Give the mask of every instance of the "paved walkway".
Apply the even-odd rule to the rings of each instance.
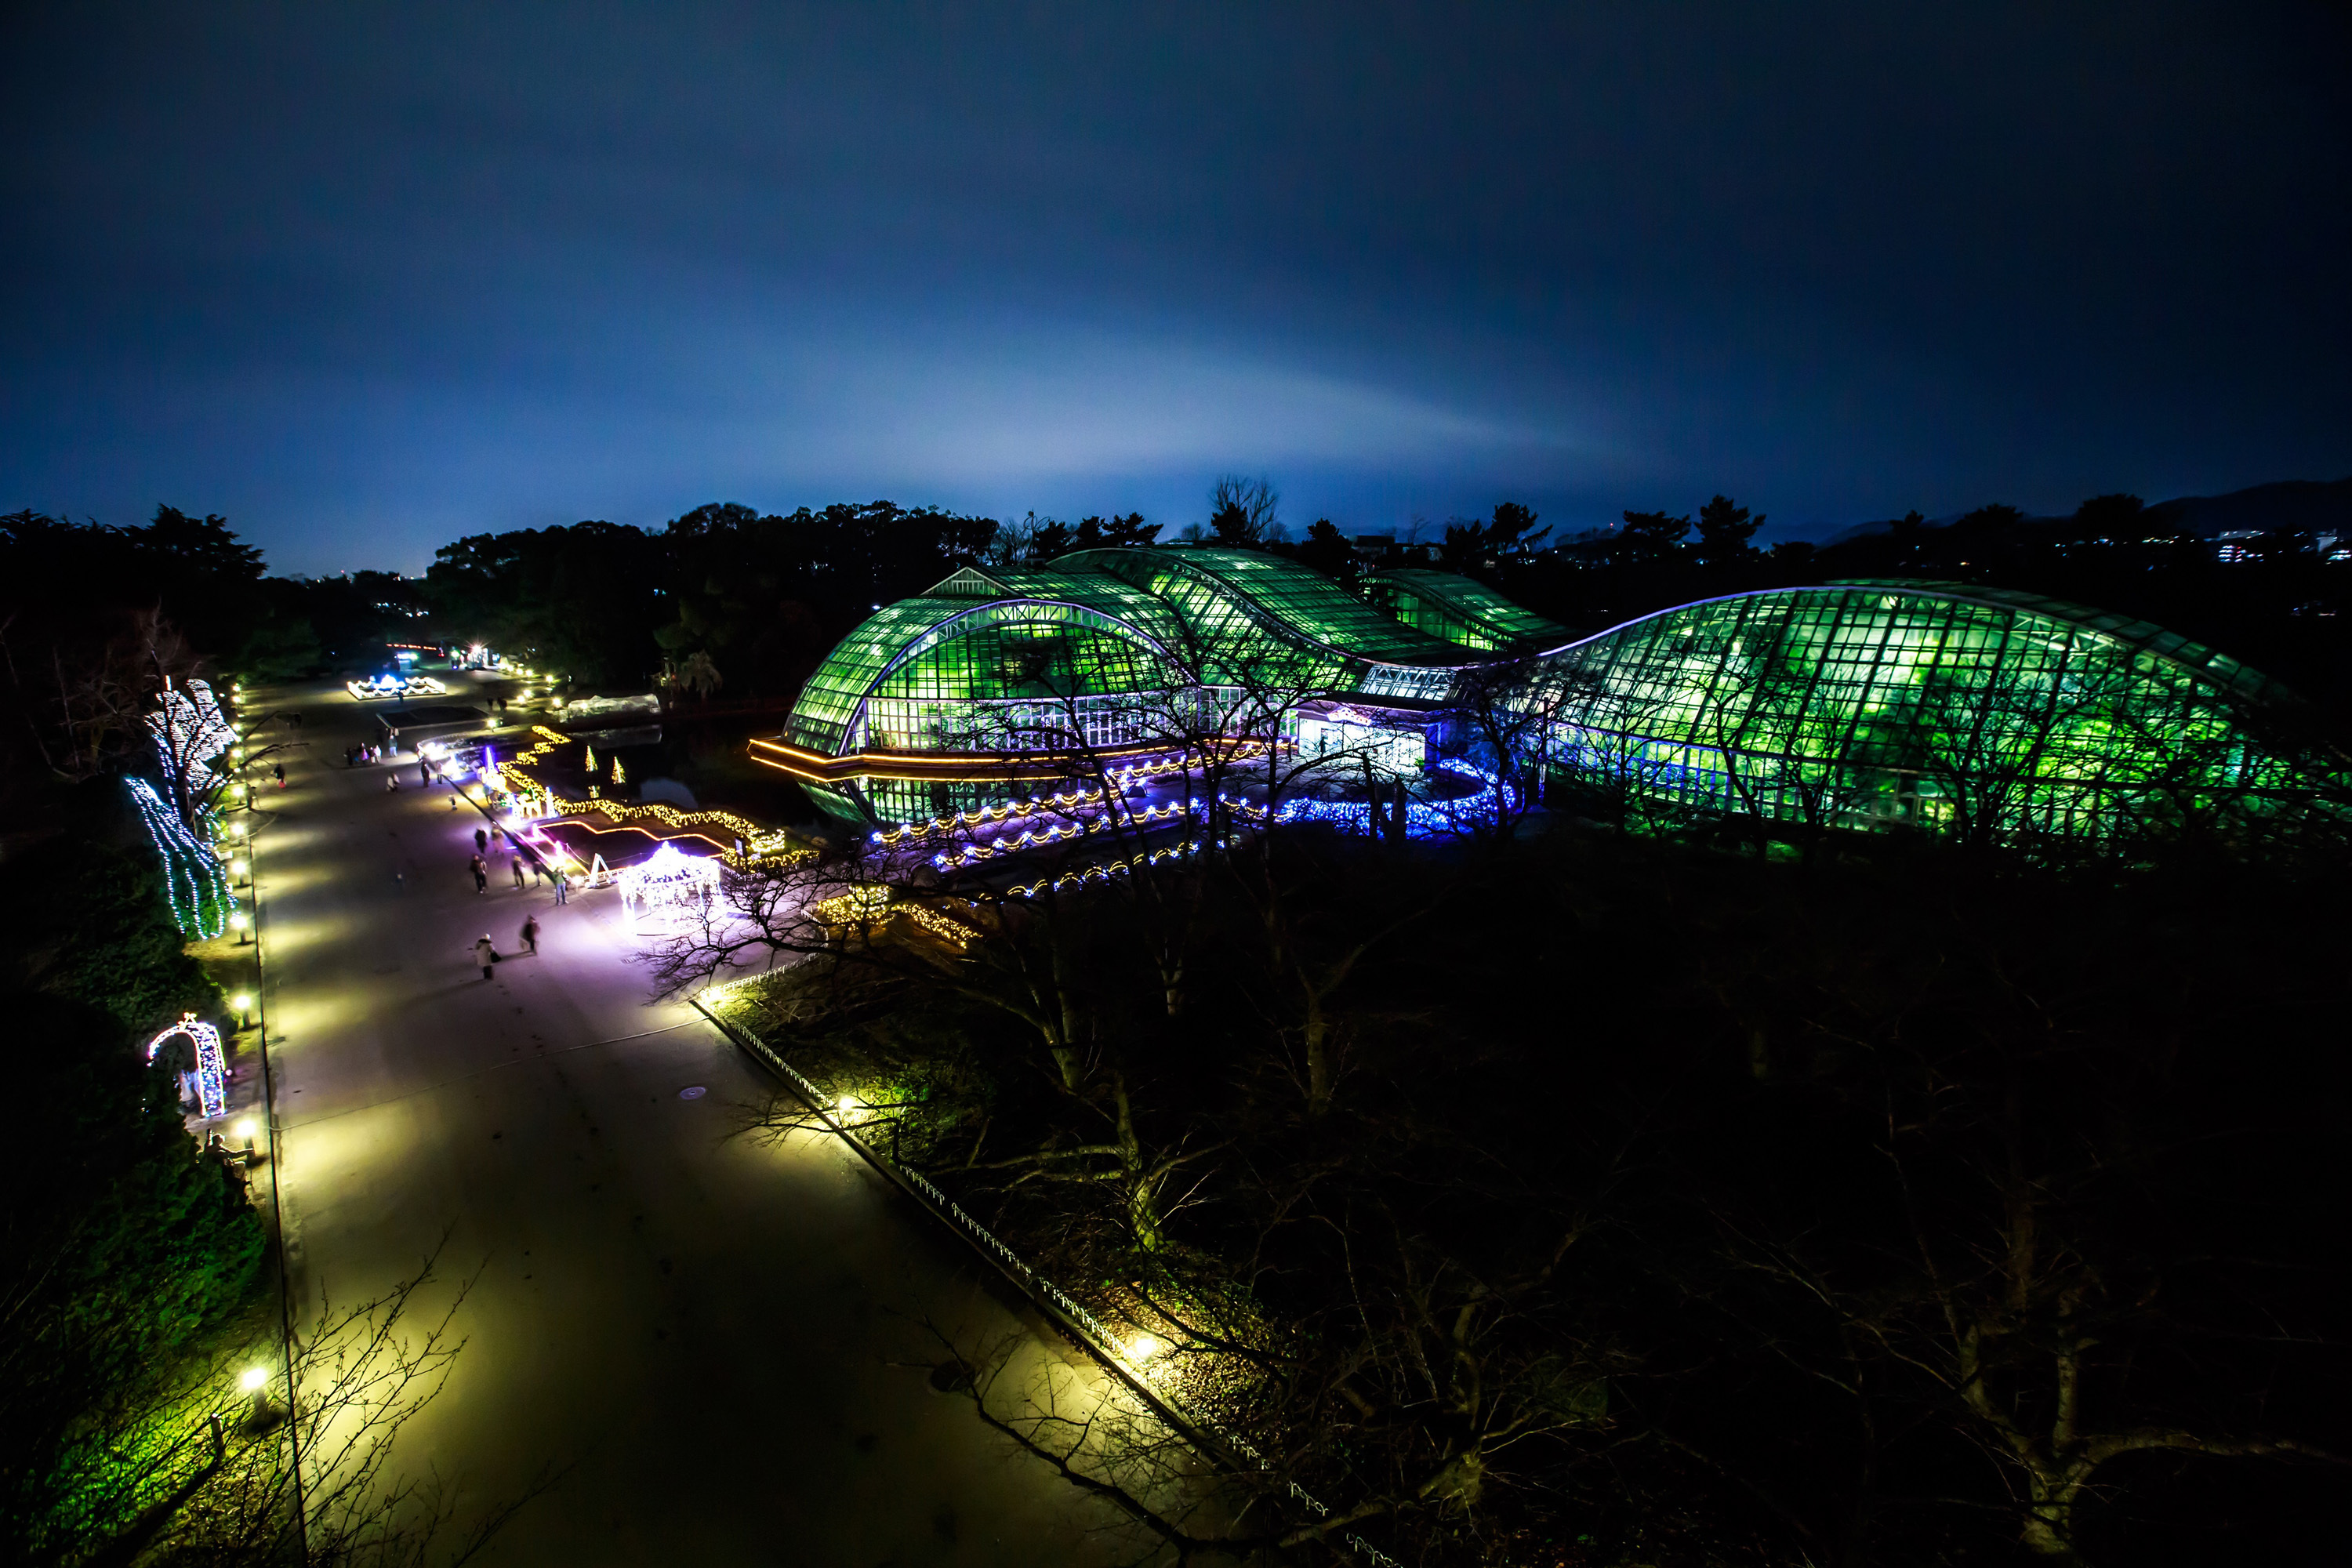
[[[1133,1529],[979,1424],[966,1403],[931,1391],[927,1316],[970,1338],[1018,1331],[1024,1320],[982,1282],[978,1267],[832,1140],[801,1135],[781,1147],[728,1136],[772,1086],[690,1008],[648,1005],[614,895],[516,891],[501,859],[482,896],[467,869],[479,814],[418,788],[413,756],[389,795],[383,767],[344,769],[342,747],[366,736],[366,712],[339,690],[257,694],[305,711],[309,757],[290,763],[289,790],[264,789],[259,856],[268,1016],[283,1133],[278,1168],[297,1294],[358,1301],[404,1277],[446,1235],[436,1307],[467,1272],[480,1272],[457,1321],[467,1341],[441,1400],[401,1436],[396,1468],[457,1478],[470,1512],[520,1493],[544,1465],[574,1467],[504,1531],[483,1561],[496,1564],[1092,1563],[1143,1556]],[[1031,1336],[1033,1372],[1056,1361],[1091,1373],[1058,1342]],[[508,957],[485,983],[469,947],[486,931]],[[539,956],[515,956],[528,913],[541,921]]]

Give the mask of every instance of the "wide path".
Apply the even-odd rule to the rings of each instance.
[[[456,1479],[467,1516],[524,1492],[545,1466],[571,1468],[499,1536],[483,1561],[499,1564],[1028,1564],[1139,1560],[1146,1544],[1116,1516],[982,1426],[966,1402],[931,1391],[926,1372],[943,1358],[926,1320],[971,1342],[1030,1326],[981,1279],[978,1267],[831,1139],[799,1134],[782,1145],[730,1136],[772,1087],[690,1008],[648,1005],[614,895],[515,891],[500,861],[488,895],[477,895],[467,866],[479,814],[418,789],[413,756],[391,795],[382,768],[344,769],[341,751],[365,734],[365,712],[339,690],[253,694],[304,711],[309,755],[289,764],[288,790],[263,789],[259,854],[268,1015],[282,1129],[278,1169],[297,1297],[358,1301],[409,1275],[439,1245],[442,1278],[422,1307],[446,1306],[462,1276],[478,1274],[457,1320],[467,1342],[440,1400],[400,1436],[394,1467]],[[511,956],[482,980],[469,945],[486,931],[510,956],[526,913],[541,922],[539,956]],[[1023,1352],[1034,1372],[1075,1357],[1033,1331]]]

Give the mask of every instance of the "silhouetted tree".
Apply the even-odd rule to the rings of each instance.
[[[1689,516],[1674,517],[1661,511],[1644,512],[1629,510],[1622,512],[1622,530],[1616,535],[1614,555],[1623,563],[1639,566],[1654,565],[1670,560],[1684,547],[1682,542],[1692,525]]]
[[[1217,543],[1230,547],[1260,548],[1282,539],[1278,493],[1265,478],[1246,479],[1235,474],[1218,477],[1212,489],[1209,536]]]
[[[1697,513],[1697,552],[1703,562],[1711,566],[1735,565],[1751,560],[1756,553],[1749,541],[1767,518],[1759,514],[1752,516],[1748,508],[1738,506],[1730,499],[1717,493]]]

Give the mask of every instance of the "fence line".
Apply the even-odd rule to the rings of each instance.
[[[688,1001],[736,1045],[780,1076],[837,1137],[973,1246],[1048,1314],[1077,1345],[1212,1458],[1234,1468],[1267,1468],[1264,1456],[1247,1442],[1192,1415],[1128,1364],[1113,1331],[1092,1312],[1033,1268],[925,1176],[893,1161],[852,1131],[814,1084],[751,1031],[731,1024],[695,996]],[[1363,1555],[1376,1568],[1402,1568],[1397,1561],[1350,1531],[1341,1543]],[[1319,1518],[1328,1519],[1331,1510],[1294,1481],[1286,1482],[1288,1495]]]

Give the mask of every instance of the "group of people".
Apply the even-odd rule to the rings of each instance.
[[[526,860],[533,876],[552,880],[560,905],[568,901],[568,882],[562,872],[549,868],[542,860],[510,837],[501,826],[475,830],[475,850],[470,865],[478,895],[487,892],[488,875],[488,857],[503,846],[515,886],[519,890],[528,887],[525,872]],[[485,932],[474,944],[475,958],[486,981],[493,977],[493,966],[501,959],[489,934]],[[540,926],[535,914],[529,914],[519,931],[526,951],[536,956]]]
[[[376,745],[364,743],[347,748],[344,753],[347,767],[380,763],[388,753],[386,748]]]
[[[550,868],[541,858],[509,837],[502,826],[475,829],[475,851],[469,862],[478,894],[487,893],[490,860],[501,850],[505,851],[515,889],[523,889],[534,879],[543,879],[552,883],[559,905],[568,902],[568,880],[562,871]]]

